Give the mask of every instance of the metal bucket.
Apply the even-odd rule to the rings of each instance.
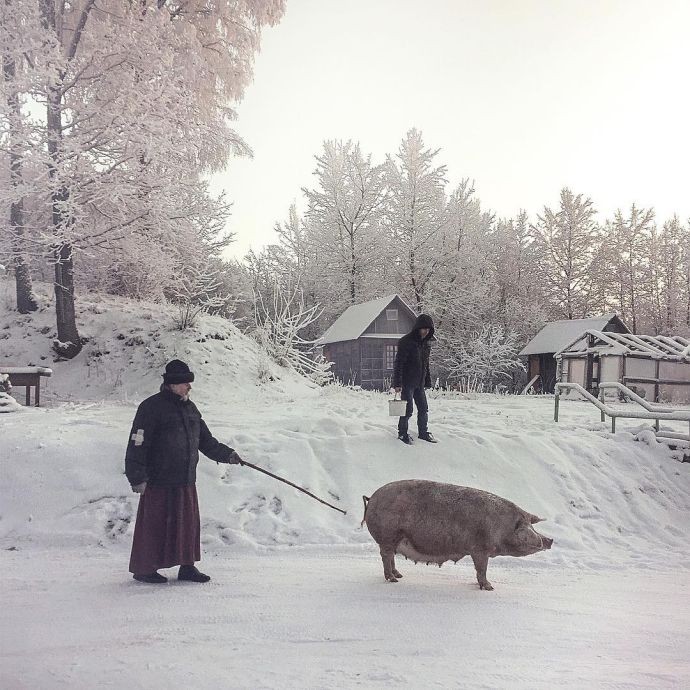
[[[395,398],[391,400],[388,400],[389,408],[389,416],[397,417],[404,416],[406,412],[407,405],[407,401],[397,398],[397,393]]]

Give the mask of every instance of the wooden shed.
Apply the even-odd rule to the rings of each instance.
[[[552,393],[557,379],[557,363],[554,355],[578,339],[583,337],[583,333],[590,329],[605,332],[612,332],[629,333],[629,329],[615,313],[610,313],[605,315],[584,319],[562,320],[551,322],[545,325],[529,343],[524,347],[519,356],[528,358],[528,382],[538,376],[536,388],[539,392]]]
[[[588,330],[579,338],[565,346],[556,356],[561,374],[560,381],[577,383],[596,395],[597,382],[619,382],[651,402],[674,403],[690,403],[690,340],[679,336],[656,336],[606,332]]]
[[[397,294],[385,297],[349,307],[330,327],[317,342],[327,360],[333,362],[332,370],[335,378],[346,384],[357,385],[370,390],[386,390],[390,387],[398,340],[413,328],[417,315]]]

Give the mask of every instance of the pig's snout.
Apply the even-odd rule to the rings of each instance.
[[[546,550],[551,548],[551,547],[553,543],[553,539],[546,537],[542,536],[541,538],[542,544],[542,549]]]

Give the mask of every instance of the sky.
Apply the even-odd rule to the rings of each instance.
[[[654,207],[661,221],[676,213],[684,220],[690,218],[690,85],[689,1],[685,0],[359,0],[289,0],[282,23],[264,31],[254,79],[238,109],[236,128],[254,150],[253,159],[233,159],[227,169],[212,178],[212,190],[225,192],[234,205],[228,229],[236,233],[228,255],[240,257],[275,240],[274,224],[285,219],[293,202],[303,211],[302,187],[314,187],[315,160],[324,140],[358,141],[375,163],[396,152],[405,133],[414,126],[422,131],[427,147],[441,150],[436,160],[448,167],[449,190],[466,177],[472,179],[483,206],[501,217],[511,217],[524,207],[532,217],[546,205],[555,206],[562,186],[590,197],[603,217],[630,206]]]

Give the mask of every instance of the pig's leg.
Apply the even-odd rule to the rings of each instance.
[[[488,564],[488,553],[484,552],[470,554],[474,564],[480,589],[489,591],[493,590],[493,587],[486,577],[486,573]]]
[[[392,572],[395,577],[399,579],[403,577],[403,575],[396,569],[395,564],[394,555],[392,558]]]
[[[394,559],[395,552],[394,547],[387,545],[380,545],[380,552],[382,559],[384,570],[384,576],[387,581],[394,582],[398,581],[395,574]]]

